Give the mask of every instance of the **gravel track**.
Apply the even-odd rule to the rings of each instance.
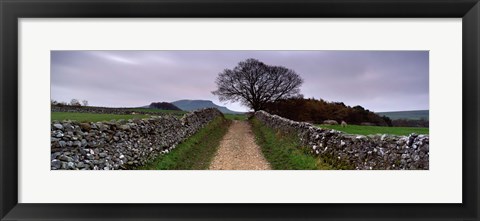
[[[269,164],[264,157],[259,146],[255,143],[255,139],[249,123],[245,121],[237,121],[233,121],[226,134],[220,143],[220,146],[210,166],[209,170],[270,170],[271,168]]]

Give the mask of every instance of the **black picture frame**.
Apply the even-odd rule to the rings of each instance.
[[[270,220],[274,219],[317,220],[479,220],[479,121],[480,5],[477,0],[277,0],[124,0],[113,1],[103,0],[98,1],[86,0],[0,0],[1,25],[0,94],[1,113],[0,118],[0,149],[1,157],[0,210],[1,220],[163,220],[185,220],[189,219],[208,220]],[[463,203],[459,204],[22,204],[18,203],[18,157],[17,150],[18,140],[18,18],[53,18],[62,18],[85,17],[89,18],[178,17],[211,17],[215,18],[238,17],[284,17],[288,18],[299,17],[358,17],[389,18],[393,17],[422,18],[429,17],[434,18],[453,17],[462,18],[463,70],[462,82],[463,104],[463,175]]]

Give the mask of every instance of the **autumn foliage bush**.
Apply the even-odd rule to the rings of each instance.
[[[264,109],[266,111],[272,114],[274,114],[293,120],[298,121],[309,122],[319,124],[326,120],[335,120],[338,122],[344,121],[351,124],[371,123],[378,126],[393,126],[390,118],[384,116],[380,116],[360,106],[348,106],[341,102],[328,102],[322,99],[318,100],[312,98],[308,99],[302,98],[291,98],[289,99],[284,99],[273,102],[269,102]]]

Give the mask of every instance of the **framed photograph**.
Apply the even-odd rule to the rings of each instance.
[[[455,220],[479,220],[479,153],[478,149],[479,41],[480,6],[477,0],[457,1],[333,1],[329,0],[297,1],[99,1],[79,0],[39,1],[1,1],[1,136],[1,220],[58,219],[74,220],[111,219],[143,220],[192,219],[231,219],[266,220],[277,219],[352,220],[371,219],[404,220],[450,219]]]

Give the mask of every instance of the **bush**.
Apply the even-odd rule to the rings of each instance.
[[[387,117],[380,116],[358,105],[353,107],[347,106],[341,102],[329,102],[322,100],[298,98],[291,98],[268,103],[264,110],[272,114],[274,114],[293,120],[298,121],[309,122],[317,124],[321,124],[326,120],[334,120],[338,122],[344,121],[349,124],[355,124],[359,125],[362,123],[367,122],[379,126],[392,126],[391,120]]]

